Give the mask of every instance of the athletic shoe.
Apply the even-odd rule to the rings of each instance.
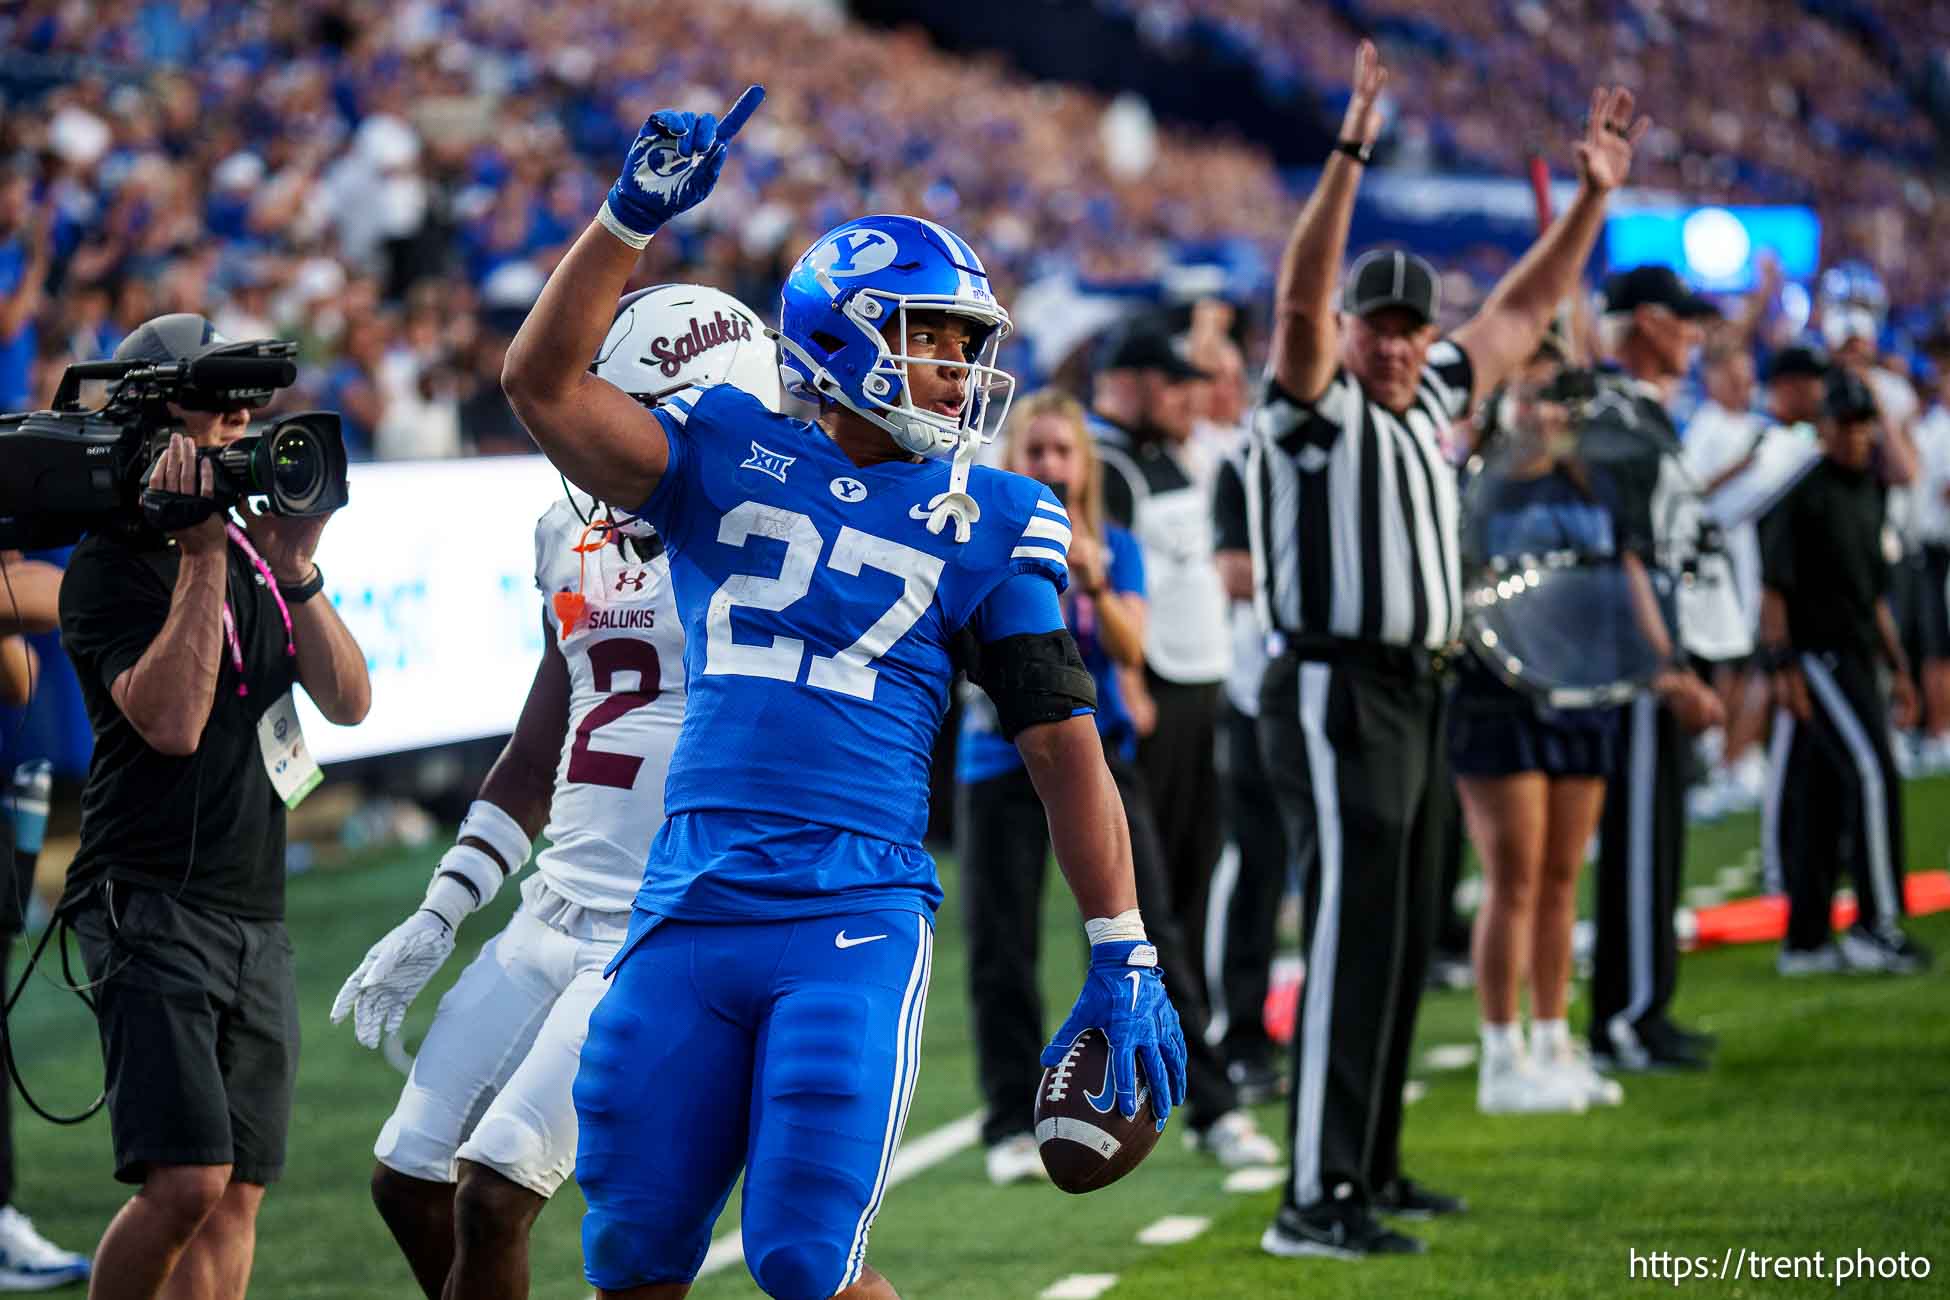
[[[1042,1162],[1036,1141],[1032,1135],[1025,1133],[1012,1136],[988,1148],[985,1158],[987,1175],[992,1183],[999,1186],[1038,1181],[1049,1182],[1049,1175]]]
[[[1829,943],[1813,949],[1799,949],[1783,946],[1778,952],[1776,965],[1777,973],[1784,977],[1795,978],[1813,975],[1839,973],[1843,968],[1842,956],[1834,944]]]
[[[1871,973],[1914,974],[1928,967],[1931,959],[1930,953],[1894,926],[1872,931],[1858,923],[1842,933],[1838,940],[1842,965],[1852,972]]]
[[[1924,775],[1938,775],[1950,770],[1950,733],[1928,736],[1919,744],[1918,755],[1919,765]]]
[[[1222,1167],[1230,1169],[1281,1164],[1283,1157],[1278,1145],[1258,1128],[1252,1116],[1243,1110],[1232,1110],[1202,1130],[1188,1130],[1186,1139],[1188,1147],[1210,1153]]]
[[[1427,1245],[1419,1239],[1393,1230],[1350,1201],[1321,1202],[1304,1210],[1283,1204],[1274,1222],[1264,1232],[1260,1240],[1261,1250],[1273,1255],[1287,1258],[1318,1257],[1354,1261],[1373,1255],[1425,1253]]]
[[[1227,1067],[1227,1074],[1242,1106],[1255,1106],[1286,1096],[1287,1086],[1284,1076],[1270,1062],[1263,1059],[1241,1059],[1230,1062]]]
[[[1577,1044],[1566,1042],[1553,1055],[1540,1055],[1533,1060],[1533,1067],[1547,1076],[1552,1076],[1565,1088],[1582,1094],[1588,1106],[1617,1106],[1624,1102],[1624,1090],[1621,1084],[1600,1074],[1592,1065],[1588,1053]]]
[[[1479,1063],[1477,1107],[1484,1114],[1583,1113],[1589,1104],[1584,1091],[1565,1080],[1537,1069],[1524,1054],[1514,1053],[1507,1056],[1484,1056]]]
[[[1427,1220],[1440,1216],[1461,1214],[1467,1211],[1467,1203],[1461,1198],[1428,1189],[1405,1177],[1398,1177],[1380,1190],[1374,1197],[1374,1208],[1378,1213],[1415,1220]]]
[[[1598,1070],[1607,1073],[1621,1072],[1652,1073],[1697,1072],[1709,1069],[1711,1062],[1707,1054],[1689,1045],[1675,1033],[1656,1025],[1634,1029],[1630,1026],[1618,1025],[1611,1028],[1612,1041],[1609,1046],[1593,1043],[1590,1063]]]
[[[1668,1019],[1661,1019],[1660,1024],[1660,1032],[1676,1039],[1690,1049],[1703,1055],[1709,1055],[1719,1047],[1719,1037],[1709,1032],[1695,1030]]]
[[[0,1291],[20,1292],[52,1289],[85,1280],[90,1276],[91,1265],[87,1257],[59,1248],[40,1235],[28,1218],[9,1205],[0,1208]]]

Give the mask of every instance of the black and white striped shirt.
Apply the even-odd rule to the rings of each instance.
[[[1445,431],[1468,410],[1472,380],[1470,361],[1457,345],[1444,339],[1431,348],[1410,407],[1398,415],[1370,399],[1358,380],[1342,367],[1316,402],[1300,402],[1269,378],[1266,394],[1253,416],[1248,503],[1260,617],[1270,628],[1289,636],[1332,637],[1398,646],[1443,647],[1461,635],[1461,602],[1457,552],[1459,504],[1455,474],[1442,449]]]

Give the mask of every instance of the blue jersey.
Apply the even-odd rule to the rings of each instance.
[[[1125,704],[1115,665],[1099,639],[1095,609],[1087,596],[1076,594],[1064,601],[1065,622],[1074,636],[1082,660],[1096,686],[1096,724],[1107,751],[1128,761],[1134,757],[1137,737],[1134,722]],[[986,696],[972,686],[965,694],[965,713],[957,740],[956,779],[963,784],[987,780],[1021,769],[1023,763],[1015,745],[1002,736],[994,709]],[[1106,577],[1110,591],[1142,597],[1146,593],[1142,550],[1130,531],[1109,523],[1103,530],[1108,559]]]
[[[651,848],[638,910],[677,919],[739,921],[834,915],[868,906],[931,911],[941,900],[933,863],[923,849],[931,752],[954,676],[951,641],[968,624],[981,631],[983,604],[1016,574],[1047,584],[1048,631],[1060,626],[1056,597],[1067,581],[1068,517],[1045,486],[1023,477],[978,466],[967,485],[981,512],[966,544],[927,529],[929,503],[948,488],[947,462],[854,465],[815,425],[772,413],[741,390],[720,386],[657,408],[671,447],[668,468],[640,513],[656,526],[668,549],[677,607],[686,632],[687,709],[665,789],[666,822]]]

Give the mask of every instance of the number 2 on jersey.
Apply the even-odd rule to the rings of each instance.
[[[717,541],[741,549],[755,535],[785,543],[786,552],[777,577],[741,574],[729,576],[713,596],[707,611],[706,674],[732,674],[795,681],[806,653],[803,639],[774,634],[767,644],[738,643],[732,638],[731,611],[737,607],[776,612],[787,608],[809,592],[824,542],[811,518],[801,513],[747,501],[729,511],[721,522]],[[807,685],[871,701],[878,675],[871,663],[891,648],[927,610],[945,566],[942,559],[896,542],[847,527],[842,528],[826,566],[842,574],[858,577],[864,566],[903,579],[901,597],[850,645],[833,655],[813,655],[807,673]]]
[[[565,778],[570,782],[631,790],[645,760],[641,755],[593,749],[592,734],[605,725],[655,700],[660,693],[661,669],[656,647],[649,642],[631,637],[616,637],[591,643],[587,649],[595,690],[612,693],[589,710],[577,728]],[[639,679],[636,690],[611,692],[618,674],[635,673]]]

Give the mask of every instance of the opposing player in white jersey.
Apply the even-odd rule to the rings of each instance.
[[[443,998],[396,1108],[376,1142],[373,1198],[428,1298],[527,1296],[529,1228],[575,1164],[578,1125],[571,1091],[592,1009],[607,985],[601,973],[625,934],[650,842],[664,819],[664,782],[685,709],[684,642],[661,540],[649,527],[574,492],[544,513],[536,527],[536,583],[543,596],[546,648],[513,736],[488,774],[419,910],[375,945],[344,986],[331,1012],[335,1023],[351,1014],[360,1043],[376,1048],[454,948],[456,927],[523,866],[545,818],[548,843],[522,890],[522,905]],[[780,386],[775,349],[750,311],[722,292],[692,285],[662,285],[624,298],[593,370],[649,406],[681,390],[729,382],[778,410]]]

